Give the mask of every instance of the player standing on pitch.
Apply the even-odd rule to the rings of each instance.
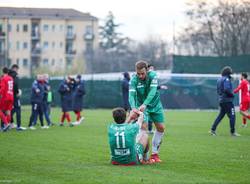
[[[163,122],[164,124],[164,113],[162,105],[160,99],[160,95],[157,89],[158,85],[158,81],[156,73],[153,71],[148,71],[148,62],[141,60],[136,63],[135,67],[136,71],[136,75],[133,76],[130,82],[129,91],[129,100],[131,107],[131,113],[130,111],[131,116],[136,116],[138,110],[144,113],[144,122],[148,122],[149,119],[153,121],[155,125],[156,129],[152,141],[152,152],[151,159],[155,162],[161,162],[159,155],[159,150],[162,140],[164,133],[165,128]],[[144,127],[145,129],[148,127]]]
[[[219,124],[226,114],[229,118],[230,122],[230,127],[231,135],[234,136],[240,136],[235,130],[235,110],[233,102],[234,97],[231,79],[232,69],[231,67],[227,66],[223,68],[221,72],[221,76],[217,81],[217,90],[218,98],[220,109],[219,113],[212,126],[210,132],[211,135],[216,136],[216,129]]]
[[[3,76],[1,77],[0,84],[0,117],[4,124],[3,131],[7,131],[8,130],[10,126],[11,116],[11,111],[13,107],[14,99],[13,86],[13,82],[14,84],[12,77],[8,75],[9,69],[6,67],[4,67],[2,71],[3,71]]]
[[[241,81],[239,85],[234,91],[234,93],[239,93],[237,92],[241,91],[241,98],[240,109],[240,113],[241,113],[243,117],[242,118],[242,127],[247,127],[247,123],[246,120],[249,119],[250,119],[250,114],[249,116],[248,110],[250,107],[250,91],[249,93],[250,88],[249,81],[248,83],[247,77],[248,77],[246,73],[242,73],[241,76]]]

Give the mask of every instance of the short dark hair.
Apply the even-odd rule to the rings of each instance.
[[[114,121],[118,124],[121,124],[125,122],[126,118],[126,113],[125,109],[124,109],[120,107],[113,109],[112,112]]]
[[[244,78],[245,79],[249,78],[248,77],[247,73],[243,73],[241,74]]]
[[[3,67],[2,71],[4,74],[8,74],[9,70],[7,67]]]
[[[221,75],[224,76],[230,76],[233,72],[231,67],[230,66],[227,66],[223,67],[223,68],[221,72]]]
[[[150,67],[154,67],[154,65],[152,64],[148,64],[148,69]]]
[[[137,70],[140,70],[144,68],[147,70],[148,68],[148,63],[147,62],[143,60],[140,60],[136,62],[135,66]]]
[[[20,67],[16,64],[13,64],[11,67],[11,69],[17,68],[18,70],[19,68]]]

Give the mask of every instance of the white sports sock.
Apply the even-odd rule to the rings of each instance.
[[[159,152],[160,145],[162,140],[162,138],[164,134],[164,132],[159,132],[156,130],[153,137],[152,142],[152,154],[158,154]]]

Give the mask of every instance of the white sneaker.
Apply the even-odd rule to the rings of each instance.
[[[74,125],[80,125],[80,122],[78,121],[74,122],[71,123]]]
[[[242,136],[241,135],[235,132],[236,133],[231,133],[231,136],[236,137]]]
[[[82,116],[79,121],[79,125],[80,124],[84,121],[85,117]]]
[[[40,128],[44,129],[48,129],[49,127],[45,125]]]
[[[32,126],[30,126],[29,129],[32,130],[36,130],[36,128]]]
[[[16,130],[18,131],[22,131],[28,129],[24,127],[17,127]]]

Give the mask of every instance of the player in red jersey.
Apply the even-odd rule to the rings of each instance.
[[[250,92],[249,94],[250,87],[249,83],[247,79],[247,77],[248,77],[246,73],[242,73],[241,76],[241,81],[239,85],[234,91],[234,93],[239,93],[237,92],[241,91],[241,96],[240,111],[241,115],[242,113],[243,119],[242,117],[243,122],[242,123],[242,127],[246,127],[247,125],[246,120],[249,119],[250,119],[250,113],[249,115],[248,111],[250,107]]]
[[[3,76],[1,77],[0,86],[0,117],[5,125],[3,130],[5,131],[8,130],[10,121],[11,119],[11,111],[13,107],[14,96],[13,91],[13,78],[10,76],[8,74],[9,71],[7,67],[4,67],[2,71],[3,71]]]

